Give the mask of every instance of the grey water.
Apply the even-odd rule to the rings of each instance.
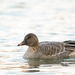
[[[26,75],[46,75],[75,75],[75,59],[74,57],[65,59],[61,59],[47,60],[43,60],[35,59],[30,60],[24,59],[22,57],[25,52],[26,51],[28,47],[27,46],[23,46],[19,47],[16,45],[21,42],[26,34],[31,33],[35,33],[38,37],[40,42],[41,41],[58,41],[71,40],[75,40],[75,0],[0,0],[0,74],[3,75]]]

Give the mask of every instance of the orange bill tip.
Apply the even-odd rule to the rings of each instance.
[[[23,45],[22,41],[19,45],[18,43],[18,46],[22,46]]]

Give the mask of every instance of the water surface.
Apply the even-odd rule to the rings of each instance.
[[[25,52],[26,51],[28,47],[26,46],[18,47],[17,44],[21,42],[26,34],[31,32],[36,34],[38,37],[40,42],[41,41],[58,41],[71,40],[75,40],[75,0],[0,0],[0,74],[3,75],[36,75],[64,75],[75,75],[75,58],[60,59],[50,60],[38,60],[40,59],[35,60],[31,60],[23,59],[22,57]]]

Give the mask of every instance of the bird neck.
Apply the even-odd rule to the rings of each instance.
[[[35,46],[31,48],[35,51],[36,50],[37,51],[38,50],[38,46]]]

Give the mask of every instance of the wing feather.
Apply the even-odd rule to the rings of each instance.
[[[41,42],[40,45],[39,50],[40,50],[42,54],[47,56],[48,55],[53,56],[51,55],[55,55],[64,51],[64,44],[60,42],[43,42],[45,43]]]

